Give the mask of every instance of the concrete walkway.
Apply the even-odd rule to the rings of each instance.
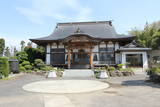
[[[98,90],[104,89],[109,87],[109,84],[98,81],[92,80],[52,80],[48,81],[43,81],[35,82],[28,84],[24,86],[23,87],[24,90],[32,92],[49,93],[56,93],[54,94],[63,93],[79,93],[90,92]]]
[[[68,78],[77,77],[81,77],[85,78],[88,77],[86,78],[90,77],[94,77],[94,73],[93,70],[89,69],[65,69],[63,77],[66,78],[67,77]]]

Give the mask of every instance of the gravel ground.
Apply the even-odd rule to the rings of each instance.
[[[106,80],[105,79],[99,80],[105,82],[106,82],[110,84],[110,88],[93,92],[84,93],[76,94],[44,94],[28,92],[23,90],[22,87],[26,84],[37,81],[46,80],[45,78],[41,76],[35,75],[26,74],[18,77],[14,80],[10,80],[0,81],[0,107],[160,107],[160,101],[159,103],[160,95],[160,85],[145,81],[147,80],[147,76],[145,75],[138,75],[130,77],[118,77],[110,78]]]

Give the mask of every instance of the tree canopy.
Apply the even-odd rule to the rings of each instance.
[[[33,63],[35,59],[43,59],[41,60],[45,61],[45,49],[44,48],[39,46],[39,47],[36,48],[28,47],[29,46],[25,47],[24,51],[28,54],[28,59],[30,63]]]
[[[131,30],[131,31],[128,32],[132,35],[135,35],[136,37],[136,42],[140,44],[141,46],[146,47],[154,49],[152,50],[160,49],[160,20],[159,22],[155,22],[151,24],[146,23],[146,24],[143,30],[140,30],[136,28]]]
[[[0,57],[4,55],[3,54],[5,47],[5,40],[0,38]]]

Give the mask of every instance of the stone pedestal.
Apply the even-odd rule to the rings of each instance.
[[[50,78],[58,77],[57,76],[55,71],[51,71],[49,72],[47,77]]]
[[[103,79],[108,78],[108,76],[106,72],[107,71],[100,71],[100,77],[99,78]]]

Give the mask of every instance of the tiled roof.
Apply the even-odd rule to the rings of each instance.
[[[97,21],[93,22],[78,22],[62,23],[58,23],[53,33],[50,35],[46,37],[38,38],[34,39],[30,39],[31,41],[38,40],[56,40],[63,39],[71,35],[82,34],[82,35],[84,34],[94,38],[107,39],[125,38],[134,37],[132,36],[120,35],[116,33],[116,32],[113,26],[111,21],[100,21],[96,22]]]

